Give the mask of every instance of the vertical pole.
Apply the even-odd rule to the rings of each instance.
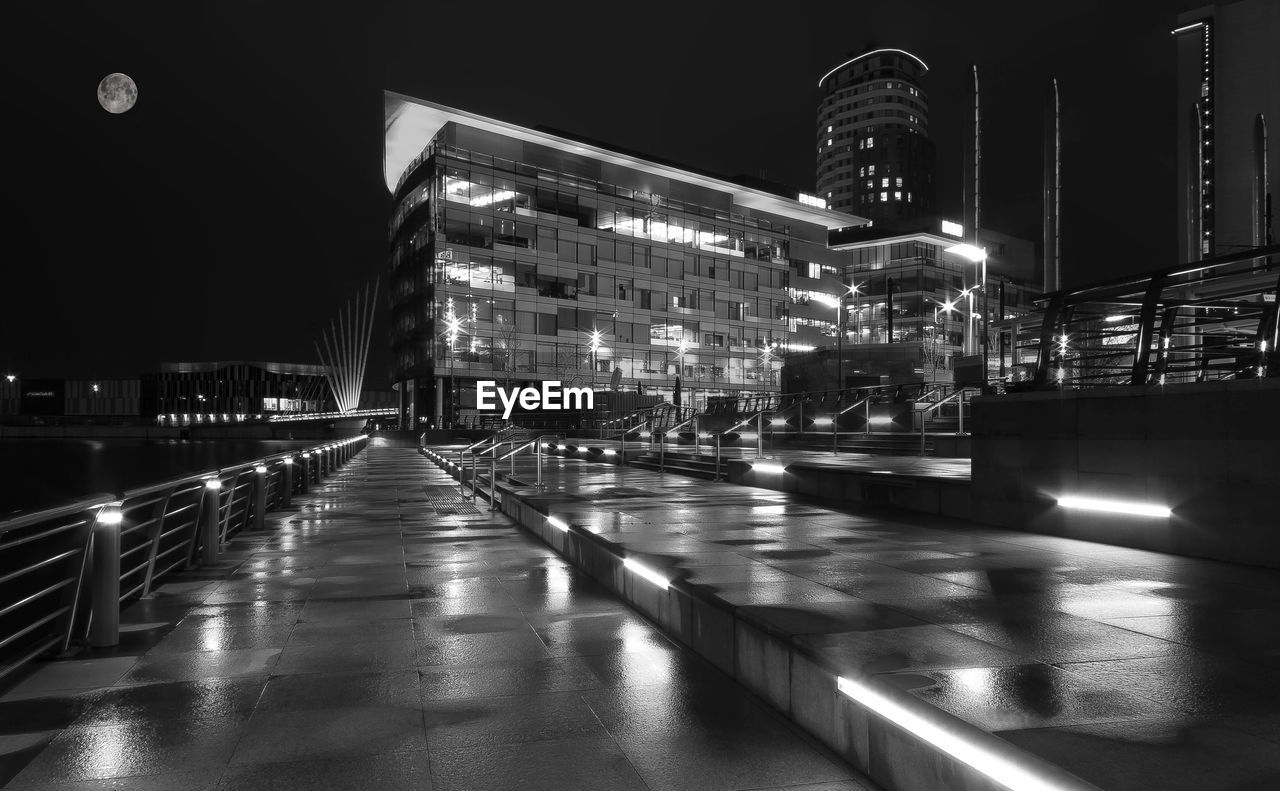
[[[870,437],[871,433],[871,394],[869,391],[864,398],[865,414],[865,436]]]
[[[920,420],[920,456],[926,456],[926,437],[925,432],[926,414],[925,410],[915,410]]]
[[[535,449],[537,465],[536,484],[538,487],[542,487],[542,470],[543,462],[542,443],[540,441],[535,441]]]
[[[310,470],[311,462],[310,453],[304,452],[301,457],[302,470],[301,471],[299,491],[303,494],[307,493],[309,489]]]
[[[265,518],[267,499],[267,488],[269,480],[268,469],[265,465],[258,465],[255,469],[254,494],[254,509],[253,530],[264,530],[266,526]]]
[[[756,457],[761,458],[763,454],[763,410],[757,414],[757,438]]]
[[[964,392],[963,388],[960,392],[959,401],[959,420],[958,424],[959,432],[962,436],[964,433]]]
[[[838,422],[840,415],[838,410],[833,415],[832,422],[833,455],[838,455]],[[837,408],[840,402],[837,399]]]
[[[714,442],[716,458],[715,456],[715,481],[720,481],[720,467],[721,463],[720,456],[721,433],[717,433],[715,436],[715,444]]]
[[[802,437],[804,432],[804,399],[805,395],[801,394],[798,406],[798,431],[800,436]]]
[[[496,466],[497,460],[496,455],[491,458],[491,479],[490,502],[489,510],[492,511],[496,510],[497,489]]]
[[[292,457],[286,457],[283,461],[283,478],[280,499],[281,508],[286,508],[290,506],[293,487],[293,470],[294,466]]]
[[[659,473],[664,475],[665,469],[665,449],[666,433],[664,431],[659,433]]]
[[[466,496],[465,485],[464,466],[463,468],[464,458],[463,451],[458,451],[458,477],[460,488],[460,495],[465,499]]]
[[[201,539],[202,549],[201,564],[211,564],[217,561],[220,547],[219,529],[220,525],[220,499],[221,481],[215,477],[206,481],[204,492],[204,497],[201,507]]]
[[[119,643],[120,585],[120,536],[121,514],[118,506],[108,505],[99,511],[92,529],[92,599],[90,645],[97,647],[115,646]]]

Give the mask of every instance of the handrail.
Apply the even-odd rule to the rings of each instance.
[[[322,443],[136,487],[114,495],[93,495],[65,504],[14,515],[0,521],[0,612],[5,613],[4,631],[0,633],[0,679],[35,657],[51,651],[65,652],[72,642],[87,637],[93,645],[108,646],[118,644],[120,607],[133,598],[149,594],[158,579],[179,568],[216,561],[222,543],[241,530],[265,528],[265,512],[286,506],[295,492],[306,492],[311,482],[318,482],[365,447],[368,436]]]

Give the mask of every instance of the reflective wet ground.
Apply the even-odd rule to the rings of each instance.
[[[446,477],[411,450],[374,447],[360,456],[266,532],[239,537],[217,567],[183,575],[125,611],[121,646],[37,666],[0,695],[0,782],[11,788],[75,791],[83,789],[565,789],[793,789],[797,791],[851,791],[870,788],[851,769],[705,661],[682,648],[503,517],[462,502]]]
[[[848,669],[871,672],[952,714],[1052,761],[1105,789],[1280,789],[1280,572],[1001,529],[907,512],[826,508],[784,493],[554,458],[543,471],[548,490],[519,489],[519,497],[564,520],[600,534],[674,579],[685,579]],[[529,461],[521,461],[520,478],[534,480]]]

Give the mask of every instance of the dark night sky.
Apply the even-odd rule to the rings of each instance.
[[[244,359],[316,362],[313,342],[347,297],[383,270],[389,199],[381,177],[382,90],[386,88],[524,125],[545,125],[729,175],[747,173],[811,190],[817,78],[851,53],[871,45],[907,48],[930,64],[931,135],[938,144],[940,209],[959,217],[964,81],[971,61],[980,66],[984,106],[984,226],[1040,240],[1041,100],[1049,75],[1059,76],[1064,100],[1064,277],[1067,285],[1169,264],[1174,253],[1173,46],[1168,34],[1177,13],[1202,4],[1194,0],[1046,3],[1015,0],[819,4],[669,3],[402,3],[324,11],[318,4],[226,3],[18,5],[10,10],[5,47],[12,79],[6,81],[10,212],[0,292],[0,367],[26,376],[125,377],[172,360]],[[95,101],[96,83],[112,70],[128,73],[139,84],[140,102],[127,114],[110,116]],[[385,327],[377,323],[368,384],[386,387]]]

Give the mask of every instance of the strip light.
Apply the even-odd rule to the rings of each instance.
[[[669,580],[659,574],[653,570],[629,558],[623,559],[623,565],[638,575],[646,579],[664,590],[669,587]]]
[[[837,688],[840,692],[896,725],[926,741],[951,756],[1015,791],[1059,791],[1061,786],[1035,774],[1006,757],[998,754],[911,711],[877,691],[860,682],[838,677]]]
[[[563,532],[569,532],[570,526],[561,520],[553,516],[551,516],[546,519],[548,524]]]
[[[1065,508],[1116,513],[1162,517],[1170,517],[1172,513],[1171,509],[1163,505],[1075,496],[1065,496],[1057,499],[1057,504]]]
[[[761,463],[753,463],[751,469],[756,472],[778,474],[785,472],[785,466],[780,464],[763,462]]]

